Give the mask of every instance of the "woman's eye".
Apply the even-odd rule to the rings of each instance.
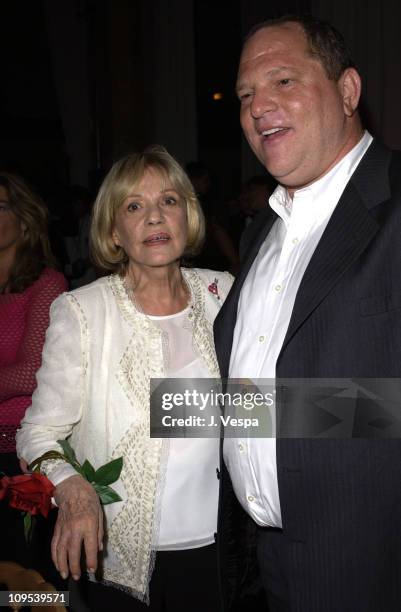
[[[135,202],[130,202],[129,204],[128,202],[127,209],[129,211],[134,211],[139,209],[140,207],[139,203]]]
[[[168,205],[173,205],[177,203],[177,198],[176,198],[172,196],[169,196],[165,198],[164,203]]]
[[[7,212],[10,210],[9,204],[6,202],[0,202],[0,213]]]

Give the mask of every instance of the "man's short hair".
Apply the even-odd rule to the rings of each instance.
[[[333,26],[327,22],[314,19],[312,16],[308,15],[299,16],[295,15],[286,15],[281,17],[264,21],[253,26],[245,38],[245,43],[260,29],[281,25],[288,23],[295,23],[299,24],[305,33],[311,55],[316,56],[323,66],[329,79],[337,81],[346,69],[355,66],[345,42],[344,38],[340,32]]]

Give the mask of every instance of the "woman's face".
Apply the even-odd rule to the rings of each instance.
[[[141,180],[124,201],[117,211],[112,235],[115,244],[122,247],[128,256],[130,268],[137,266],[144,268],[166,267],[177,264],[185,249],[187,242],[188,227],[187,222],[187,208],[185,200],[177,193],[170,181],[156,170],[148,169]]]
[[[7,190],[4,186],[0,186],[0,254],[11,250],[15,250],[23,233],[21,222],[11,209]]]

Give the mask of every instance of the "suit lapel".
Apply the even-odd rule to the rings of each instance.
[[[234,329],[236,324],[238,302],[243,284],[256,256],[263,242],[266,238],[276,218],[269,216],[267,221],[265,217],[261,217],[260,222],[255,222],[255,229],[250,234],[249,244],[244,261],[226,300],[221,309],[214,323],[214,332],[216,351],[222,378],[227,378],[228,374]]]
[[[377,143],[373,143],[346,187],[305,272],[298,291],[286,336],[282,347],[282,351],[305,320],[328,294],[346,271],[358,258],[366,248],[379,229],[379,225],[369,209],[390,197],[388,174],[389,152]]]
[[[282,349],[282,351],[300,326],[338,282],[343,274],[357,259],[366,248],[380,227],[369,209],[388,199],[391,195],[388,176],[391,152],[374,140],[348,184],[310,261],[298,291],[292,315]],[[251,238],[251,245],[239,274],[215,322],[215,336],[216,350],[222,376],[227,378],[239,297],[245,279],[262,244],[270,230],[274,219],[261,225]]]

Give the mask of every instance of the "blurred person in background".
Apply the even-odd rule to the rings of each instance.
[[[246,216],[246,225],[250,224],[255,216],[262,210],[267,210],[273,214],[268,203],[270,197],[278,184],[269,174],[264,174],[262,175],[254,175],[245,182],[240,196],[242,208]]]
[[[15,434],[26,409],[31,404],[31,396],[36,386],[35,375],[41,363],[41,355],[49,319],[50,305],[57,296],[68,288],[63,275],[56,270],[56,262],[50,249],[47,228],[47,210],[41,198],[32,191],[21,177],[1,171],[0,176],[0,472],[13,476],[21,473],[15,450]],[[23,522],[19,511],[11,509],[4,503],[0,503],[0,521],[2,532],[0,551],[0,559],[13,560],[31,565],[33,556],[27,550],[23,533]]]
[[[217,204],[212,196],[212,181],[209,169],[203,163],[194,161],[187,164],[186,169],[202,208],[206,220],[205,237],[203,247],[201,251],[194,260],[194,264],[199,267],[220,270],[228,270],[233,274],[237,273],[239,266],[239,259],[237,250],[232,239],[227,231],[217,217]]]
[[[78,185],[73,185],[69,192],[67,214],[64,233],[64,240],[68,258],[68,262],[65,268],[65,272],[70,284],[73,289],[87,284],[96,279],[96,272],[89,258],[89,239],[90,219],[92,203],[92,197],[89,191],[85,187]]]

